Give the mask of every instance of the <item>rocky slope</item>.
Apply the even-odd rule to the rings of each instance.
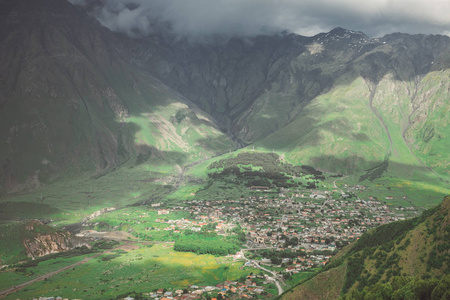
[[[78,247],[86,247],[90,248],[89,239],[78,237],[66,231],[57,229],[42,222],[36,219],[32,219],[27,221],[10,222],[0,224],[1,229],[0,240],[0,264],[10,264],[25,260],[28,258],[36,258],[50,254],[68,251]]]
[[[44,256],[49,254],[62,252],[71,250],[77,247],[85,246],[89,248],[88,240],[74,236],[68,232],[54,230],[48,226],[37,220],[31,220],[25,225],[25,229],[33,236],[29,237],[25,237],[22,242],[26,250],[27,256],[33,258]]]
[[[390,293],[394,292],[392,286],[402,278],[402,284],[396,288],[400,289],[410,283],[412,287],[419,279],[427,280],[436,277],[435,284],[447,275],[449,270],[449,256],[450,196],[447,196],[440,205],[435,208],[425,212],[422,216],[417,218],[381,226],[367,233],[334,258],[325,268],[323,272],[285,293],[282,298],[287,299],[336,299],[341,295],[346,295],[347,299],[367,299],[363,296],[372,292],[371,287],[377,286],[380,291],[382,285],[388,283],[392,285]],[[430,299],[422,298],[416,294],[412,299]],[[413,289],[412,293],[417,293],[421,288]],[[323,288],[324,284],[328,288]]]

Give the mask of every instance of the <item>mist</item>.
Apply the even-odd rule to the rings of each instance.
[[[175,0],[68,0],[75,5],[82,6],[104,26],[113,31],[124,33],[132,37],[149,35],[162,31],[189,38],[202,39],[214,36],[251,36],[286,31],[308,36],[327,31],[337,27],[361,31],[373,37],[395,32],[450,35],[450,0],[373,0],[366,2],[351,0],[235,0],[191,0],[187,1]]]

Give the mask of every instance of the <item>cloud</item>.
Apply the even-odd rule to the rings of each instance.
[[[362,31],[371,36],[378,36],[393,32],[448,34],[450,30],[450,0],[372,0],[368,1],[344,0],[185,0],[68,0],[73,4],[88,7],[90,12],[105,26],[114,31],[123,32],[131,36],[147,35],[165,28],[178,35],[197,38],[206,38],[213,35],[234,36],[248,36],[285,30],[309,36],[338,27]]]

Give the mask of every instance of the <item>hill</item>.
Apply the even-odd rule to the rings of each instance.
[[[336,299],[341,295],[342,299],[374,299],[378,297],[385,299],[397,299],[409,293],[411,299],[446,299],[444,294],[448,296],[449,286],[449,246],[448,242],[450,220],[449,216],[450,202],[450,196],[446,196],[440,205],[423,213],[420,217],[381,226],[365,234],[361,238],[335,257],[318,275],[287,292],[283,295],[282,299]]]

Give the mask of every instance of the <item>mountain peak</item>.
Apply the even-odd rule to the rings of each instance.
[[[360,37],[369,38],[363,32],[359,31],[348,30],[341,27],[337,27],[333,29],[328,33],[328,34],[339,37]]]

